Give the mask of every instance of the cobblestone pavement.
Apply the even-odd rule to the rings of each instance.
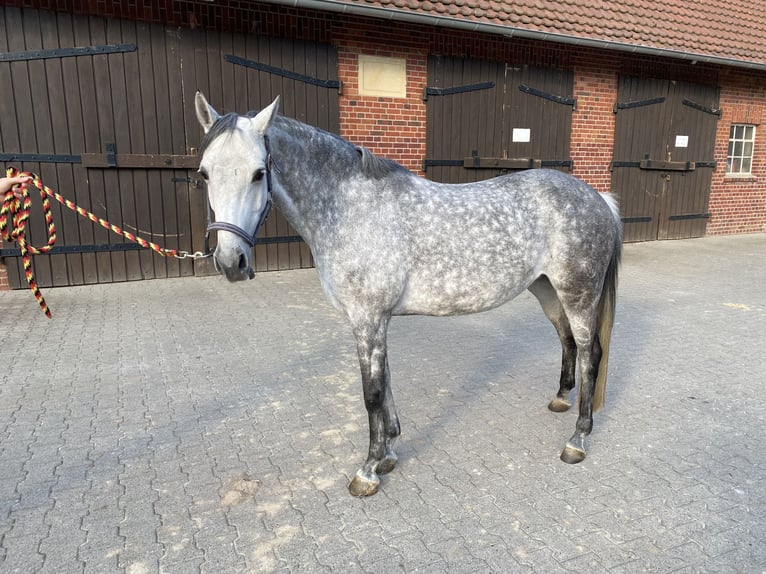
[[[766,572],[766,408],[763,400],[766,363],[766,234],[626,245],[612,350],[607,406],[597,415],[587,460],[573,467],[559,461],[558,453],[573,430],[577,413],[553,414],[545,408],[557,387],[560,350],[555,332],[530,294],[489,313],[457,318],[396,317],[390,331],[390,365],[403,431],[398,469],[384,477],[380,492],[369,499],[352,499],[345,487],[366,453],[367,429],[353,339],[342,317],[325,303],[313,270],[263,274],[247,284],[229,284],[220,278],[194,278],[43,290],[55,316],[47,321],[28,290],[0,293],[4,365],[0,390],[0,573],[225,573],[234,572],[369,573],[746,572]]]

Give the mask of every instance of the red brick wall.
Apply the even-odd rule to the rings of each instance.
[[[393,30],[391,24],[382,25],[374,21],[363,20],[352,26],[343,26],[335,30],[333,41],[338,50],[339,78],[343,83],[343,93],[339,101],[341,135],[349,141],[369,148],[373,153],[394,159],[409,169],[422,175],[422,163],[426,150],[426,108],[422,97],[427,79],[427,46],[406,27],[397,26]],[[359,54],[406,59],[407,83],[406,98],[385,98],[360,95],[358,81],[358,58]]]
[[[615,115],[612,110],[617,94],[617,71],[605,66],[601,68],[592,66],[590,62],[578,62],[574,68],[574,95],[578,102],[572,118],[571,155],[574,165],[573,174],[587,182],[600,192],[607,192],[611,190],[611,174],[609,167],[612,157],[612,151],[614,139]]]
[[[745,73],[730,74],[722,84],[719,103],[722,113],[716,137],[715,159],[719,163],[712,180],[709,210],[712,215],[707,228],[708,235],[766,232],[766,126],[763,122],[766,118],[766,88],[762,77]],[[726,165],[730,127],[732,123],[752,124],[756,126],[756,133],[752,177],[745,178],[726,175]]]
[[[400,99],[360,96],[358,88],[357,54],[361,53],[371,55],[383,55],[379,52],[364,49],[358,52],[340,51],[339,56],[339,78],[343,83],[344,94],[340,101],[340,127],[342,136],[353,143],[365,146],[377,154],[394,159],[409,169],[422,175],[422,161],[425,156],[426,136],[425,105],[421,98],[426,81],[426,61],[424,57],[411,54],[387,54],[391,56],[407,58],[407,99]]]

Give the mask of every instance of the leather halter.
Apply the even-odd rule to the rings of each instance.
[[[265,172],[267,197],[266,204],[262,210],[259,220],[252,235],[237,225],[223,221],[217,221],[209,223],[207,227],[207,232],[214,231],[226,231],[234,234],[242,239],[252,248],[256,243],[256,237],[260,229],[267,219],[273,205],[271,172],[272,168],[278,173],[280,173],[279,167],[271,154],[268,136],[264,135],[264,142],[267,154]]]

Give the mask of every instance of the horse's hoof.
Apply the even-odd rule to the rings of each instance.
[[[582,462],[586,458],[586,454],[585,450],[573,446],[569,444],[567,444],[560,455],[560,459],[564,462],[570,464],[576,464]]]
[[[378,463],[375,472],[378,474],[386,474],[391,472],[395,467],[398,461],[398,457],[395,453],[391,451]]]
[[[377,491],[380,483],[380,480],[376,474],[365,475],[361,469],[357,471],[357,472],[354,478],[351,482],[348,487],[350,494],[354,496],[361,497],[374,495]]]
[[[566,412],[571,406],[570,402],[557,396],[551,400],[548,406],[549,410],[556,412]]]

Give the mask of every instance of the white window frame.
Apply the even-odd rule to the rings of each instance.
[[[755,144],[756,126],[751,124],[731,124],[727,156],[727,165],[726,174],[732,176],[752,176],[752,171],[753,155]]]

